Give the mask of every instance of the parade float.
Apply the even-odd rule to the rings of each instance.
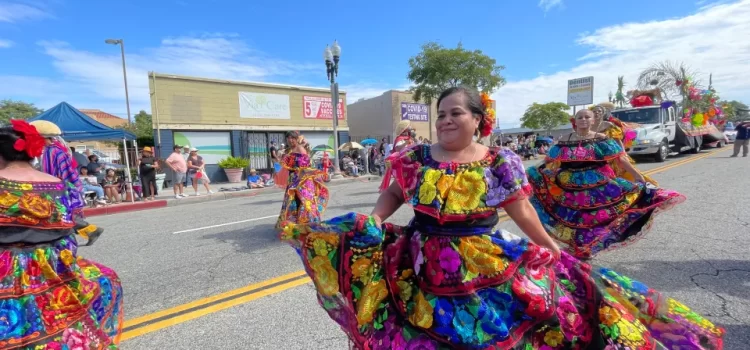
[[[613,116],[629,126],[635,132],[634,139],[627,153],[633,156],[653,156],[658,162],[662,162],[672,153],[690,152],[695,153],[699,152],[704,143],[717,143],[723,146],[723,134],[713,125],[720,120],[722,115],[721,109],[715,105],[717,98],[712,90],[699,91],[692,85],[680,88],[686,93],[681,106],[675,101],[664,99],[661,90],[657,88],[646,90],[633,90],[628,92],[631,107],[617,109],[612,112]]]

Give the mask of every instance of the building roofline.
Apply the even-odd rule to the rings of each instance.
[[[301,90],[331,93],[329,88],[312,87],[293,85],[261,82],[230,80],[208,78],[187,76],[172,74],[152,72],[148,72],[148,78],[154,77],[161,78],[194,81],[229,84],[236,85],[253,85],[262,87],[279,88]],[[339,93],[345,94],[346,90],[339,90]]]

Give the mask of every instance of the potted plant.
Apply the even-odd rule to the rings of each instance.
[[[230,156],[219,161],[217,165],[224,170],[230,183],[240,183],[242,179],[243,170],[249,166],[249,160],[244,158],[238,157],[234,157]]]

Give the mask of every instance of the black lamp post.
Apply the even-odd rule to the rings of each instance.
[[[324,51],[324,56],[327,72],[327,77],[331,84],[333,118],[334,152],[334,178],[341,176],[339,165],[339,141],[337,128],[338,124],[339,87],[336,81],[341,52],[341,49],[336,40],[330,47],[327,45]]]

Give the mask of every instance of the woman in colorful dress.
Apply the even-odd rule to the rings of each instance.
[[[33,169],[31,165],[32,159],[40,155],[45,141],[33,126],[23,121],[12,120],[10,127],[0,128],[0,345],[4,349],[116,349],[120,338],[122,322],[122,289],[116,273],[108,268],[78,256],[74,228],[74,213],[81,201],[74,200],[79,194],[75,185]]]
[[[319,222],[328,203],[329,193],[324,183],[324,175],[322,171],[315,168],[311,161],[308,143],[295,131],[286,132],[287,150],[282,159],[281,164],[284,170],[288,175],[279,178],[287,178],[285,182],[277,183],[278,186],[285,186],[285,193],[280,215],[275,228],[281,230],[283,221],[303,224]]]
[[[307,225],[286,225],[281,237],[299,251],[306,270],[314,282],[320,304],[347,334],[356,349],[514,349],[518,350],[595,349],[721,349],[724,331],[678,302],[611,270],[588,265],[559,250],[545,231],[527,197],[529,186],[521,160],[507,149],[490,149],[474,141],[474,136],[488,136],[495,121],[488,97],[464,88],[450,88],[438,98],[437,144],[414,146],[390,157],[395,182],[381,194],[371,215],[350,214],[320,223]],[[406,228],[382,223],[403,204],[411,205],[416,215]],[[501,207],[531,240],[519,238],[504,230],[495,230]]]
[[[528,172],[534,195],[531,201],[536,209],[545,228],[552,237],[566,245],[570,253],[581,259],[587,259],[604,250],[615,248],[638,238],[649,228],[655,214],[684,201],[685,197],[676,192],[648,186],[643,175],[636,170],[617,140],[593,131],[594,113],[583,109],[576,114],[573,133],[564,137],[550,149],[544,163],[537,167],[530,168]],[[614,167],[626,172],[636,181],[619,176]]]
[[[622,149],[626,151],[631,148],[636,137],[635,132],[631,127],[611,115],[611,111],[615,106],[610,103],[602,103],[593,108],[594,116],[595,116],[593,130],[603,134],[612,139],[616,140]],[[612,163],[612,168],[619,177],[622,177],[632,182],[636,180],[632,173],[615,163]],[[647,183],[658,187],[658,183],[655,180],[639,171],[635,166],[635,162],[626,152],[624,155],[637,173],[641,175]]]
[[[416,143],[415,137],[417,132],[412,128],[409,120],[403,120],[397,124],[395,136],[392,153],[398,153],[405,149],[410,147]],[[386,172],[382,180],[380,187],[381,192],[386,190],[391,185],[391,175],[388,171],[389,167],[386,163]],[[387,163],[387,159],[384,161]]]

